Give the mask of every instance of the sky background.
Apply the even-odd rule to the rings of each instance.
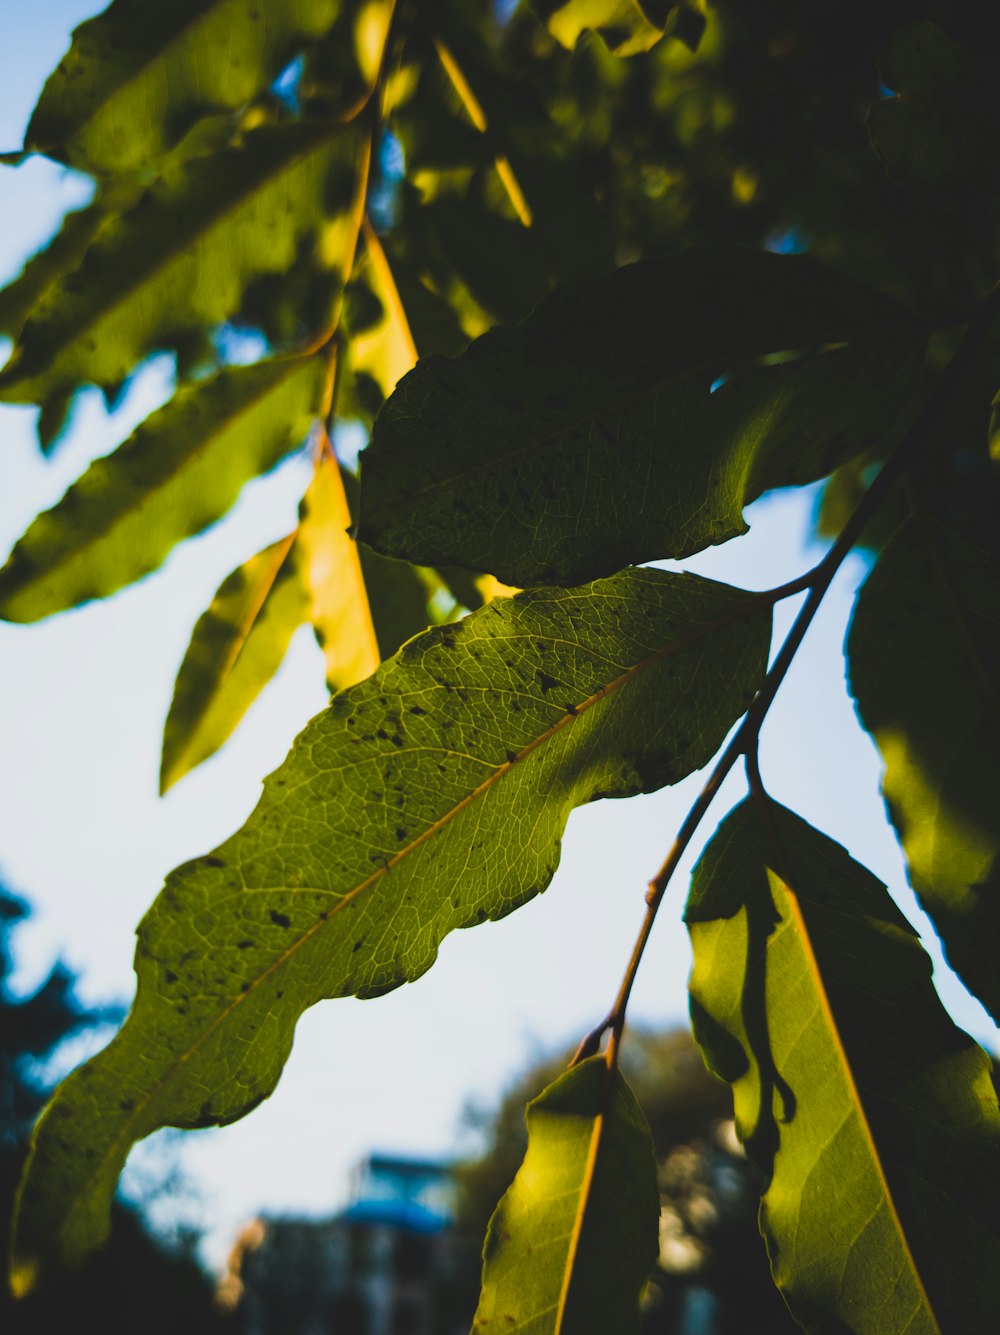
[[[133,990],[133,930],[170,868],[217,845],[243,822],[257,801],[261,778],[281,762],[298,730],[325,704],[322,658],[307,628],[299,632],[284,666],[222,753],[158,798],[160,733],[191,628],[226,573],[291,528],[310,468],[296,459],[248,487],[232,514],[208,534],[177,549],[160,572],[111,598],[28,628],[0,623],[0,880],[33,904],[33,918],[16,933],[16,988],[37,986],[58,954],[78,973],[87,1002],[126,1001]],[[344,1202],[349,1168],[369,1151],[454,1154],[464,1104],[489,1103],[540,1052],[575,1042],[607,1011],[642,917],[644,893],[704,775],[650,797],[593,804],[571,817],[558,873],[546,893],[509,918],[446,938],[436,965],[423,979],[375,1001],[342,1000],[318,1005],[300,1020],[294,1051],[276,1095],[232,1128],[174,1137],[195,1194],[163,1208],[205,1230],[204,1256],[218,1266],[241,1222],[259,1212],[327,1213]],[[841,645],[864,561],[852,557],[841,570],[763,730],[760,761],[770,792],[845,845],[887,883],[906,913],[923,932],[878,792],[879,758],[858,725],[844,683]],[[160,357],[138,374],[117,412],[108,416],[96,391],[80,396],[69,436],[49,461],[36,450],[33,409],[0,406],[0,560],[37,512],[52,505],[91,459],[108,452],[169,393],[172,367]],[[0,150],[17,148],[42,83],[67,47],[70,29],[101,6],[91,0],[51,0],[29,7],[0,0]],[[752,588],[768,588],[803,572],[822,552],[810,538],[815,489],[765,498],[750,509],[751,535],[687,562],[685,568]],[[666,898],[633,995],[631,1018],[657,1027],[686,1023],[686,985],[691,956],[680,915],[693,856],[743,790],[741,775],[730,778]],[[46,161],[33,158],[16,170],[0,167],[0,281],[15,275],[24,259],[50,235],[64,211],[88,199],[88,182]],[[984,1012],[946,969],[936,969],[938,988],[958,1023],[996,1050],[999,1036]],[[127,1170],[136,1184],[151,1161],[148,1147]],[[776,630],[787,627],[799,599],[779,607]]]

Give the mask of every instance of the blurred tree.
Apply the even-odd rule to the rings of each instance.
[[[191,1335],[212,1335],[228,1328],[224,1316],[213,1307],[211,1285],[191,1253],[192,1238],[171,1250],[154,1237],[136,1209],[120,1201],[116,1204],[109,1246],[77,1273],[63,1274],[56,1283],[18,1303],[4,1285],[0,1290],[0,1326],[7,1335],[33,1335],[85,1325],[112,1335],[174,1335],[182,1328]],[[22,998],[11,994],[9,981],[13,968],[11,937],[14,926],[28,915],[28,905],[0,886],[0,1249],[7,1254],[13,1197],[25,1156],[31,1124],[51,1092],[46,1062],[66,1039],[121,1021],[120,1007],[88,1008],[76,997],[74,975],[59,961],[36,991]]]

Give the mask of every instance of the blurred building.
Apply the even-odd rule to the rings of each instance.
[[[328,1220],[281,1218],[256,1220],[242,1232],[219,1295],[234,1310],[238,1335],[459,1335],[468,1329],[468,1316],[459,1299],[459,1253],[452,1225],[454,1188],[451,1166],[441,1162],[372,1154],[354,1171],[349,1207]]]

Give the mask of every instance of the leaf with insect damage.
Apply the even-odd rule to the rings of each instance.
[[[426,972],[448,932],[508,914],[548,886],[558,860],[561,836],[571,809],[600,797],[626,796],[676,782],[708,761],[763,679],[771,630],[768,599],[688,575],[636,569],[573,591],[544,589],[496,600],[461,621],[414,637],[370,678],[338,694],[300,736],[287,760],[266,782],[262,800],[243,828],[214,852],[176,869],[140,927],[136,961],[139,988],[133,1012],[113,1044],[64,1082],[38,1126],[21,1198],[14,1256],[15,1285],[27,1289],[49,1259],[78,1260],[103,1239],[114,1187],[131,1144],[162,1125],[195,1126],[233,1121],[273,1091],[302,1011],[324,997],[379,995]]]

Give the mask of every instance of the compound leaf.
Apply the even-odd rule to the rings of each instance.
[[[738,1132],[767,1179],[760,1216],[776,1282],[798,1322],[814,1335],[884,1335],[891,1331],[919,1335],[994,1329],[1000,1321],[1000,1299],[993,1274],[1000,1241],[996,1203],[1000,1189],[1000,1119],[989,1059],[946,1015],[932,986],[930,961],[883,886],[840,847],[783,808],[746,803],[726,818],[695,870],[687,914],[695,955],[691,986],[694,1031],[711,1068],[734,1086]]]
[[[848,642],[851,686],[863,724],[873,734],[885,764],[883,792],[906,855],[910,880],[941,936],[951,965],[1000,1022],[1000,841],[996,818],[1000,807],[1000,566],[957,531],[924,514],[913,514],[886,547],[860,593]]]
[[[341,8],[339,0],[176,0],[168,5],[150,5],[147,0],[116,0],[105,12],[81,24],[74,32],[71,48],[47,81],[26,133],[26,146],[92,173],[124,173],[146,170],[202,116],[241,108],[266,86],[300,48],[323,35]]]
[[[609,1070],[603,1056],[593,1056],[563,1074],[527,1107],[528,1144],[524,1162],[493,1216],[485,1242],[482,1292],[472,1331],[510,1331],[514,1335],[607,1335],[611,1330],[626,1335],[639,1329],[639,1296],[658,1253],[659,1197],[651,1131],[628,1085],[617,1068]]]
[[[334,296],[353,260],[359,180],[364,174],[359,134],[335,125],[303,123],[262,127],[246,135],[241,146],[188,161],[149,188],[134,207],[102,228],[77,269],[50,286],[26,323],[11,358],[0,376],[0,398],[17,402],[44,402],[86,383],[115,388],[155,349],[173,346],[236,315],[250,284],[289,270],[306,255],[331,290],[319,319],[332,322]]]
[[[433,628],[411,640],[370,678],[334,696],[330,706],[305,729],[244,827],[213,853],[177,868],[140,926],[136,960],[138,991],[132,1014],[109,1048],[66,1080],[39,1123],[20,1201],[14,1273],[16,1287],[29,1288],[48,1259],[78,1260],[103,1239],[115,1183],[131,1144],[163,1124],[194,1127],[242,1117],[275,1087],[301,1011],[326,996],[381,994],[427,971],[448,931],[508,914],[546,887],[557,863],[561,835],[571,808],[599,797],[631,795],[677,781],[708,761],[763,679],[769,642],[770,605],[766,599],[688,575],[636,569],[577,590],[537,590],[495,601],[456,624]]]
[[[640,561],[685,555],[745,531],[741,508],[767,488],[815,480],[892,429],[913,389],[920,356],[912,320],[891,302],[802,257],[720,248],[634,264],[553,297],[518,327],[486,333],[455,359],[427,357],[403,380],[376,420],[371,447],[362,455],[360,537],[379,551],[425,564],[450,563],[492,573],[508,584],[573,583]],[[745,363],[792,349],[804,354],[777,366]]]
[[[304,440],[324,398],[327,372],[323,357],[283,357],[252,366],[228,368],[209,381],[181,387],[169,403],[151,415],[115,453],[94,462],[55,507],[36,518],[15,547],[0,575],[0,616],[12,621],[32,621],[114,592],[160,566],[177,542],[203,530],[226,513],[246,481],[270,469]]]

